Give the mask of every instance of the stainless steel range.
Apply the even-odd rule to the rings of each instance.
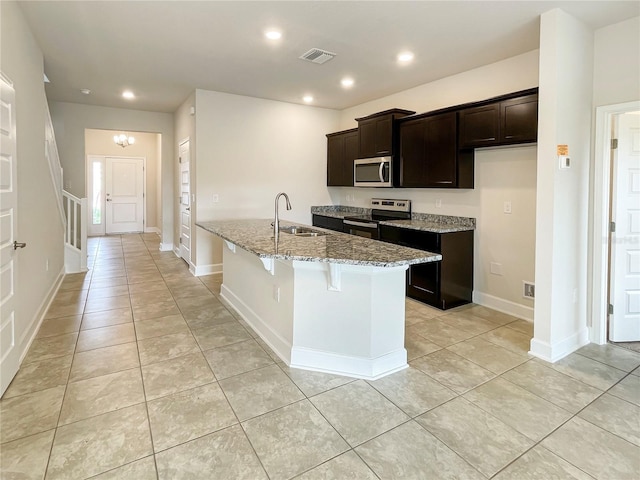
[[[379,233],[378,225],[380,221],[398,219],[411,219],[411,200],[401,200],[373,198],[370,203],[371,207],[371,213],[367,215],[363,215],[345,216],[343,222],[344,228],[344,232],[351,234],[373,239],[379,239]]]

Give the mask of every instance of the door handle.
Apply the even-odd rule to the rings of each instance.
[[[111,198],[107,198],[106,200],[107,202],[111,202],[113,200]]]
[[[190,207],[188,207],[184,210],[189,211],[190,211]]]
[[[24,243],[15,241],[14,240],[13,245],[14,250],[16,250],[19,248],[24,248],[26,247],[26,243]]]

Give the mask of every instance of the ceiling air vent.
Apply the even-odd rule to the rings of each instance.
[[[312,48],[298,58],[318,64],[322,64],[334,58],[336,54],[328,51],[316,48]]]

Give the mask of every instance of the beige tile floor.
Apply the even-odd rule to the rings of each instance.
[[[129,479],[429,479],[638,479],[640,470],[640,354],[613,346],[588,346],[552,365],[527,356],[532,327],[529,323],[480,306],[469,306],[445,313],[407,300],[407,346],[411,368],[372,382],[287,368],[218,297],[221,275],[195,278],[173,253],[160,253],[156,234],[99,237],[90,240],[90,272],[66,277],[20,370],[0,402],[0,478]]]

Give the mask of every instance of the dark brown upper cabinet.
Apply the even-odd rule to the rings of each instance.
[[[397,128],[394,120],[416,113],[413,111],[398,109],[392,109],[367,116],[355,119],[358,123],[358,158],[366,158],[382,156],[393,156],[396,151],[397,143]]]
[[[353,129],[334,133],[327,135],[327,186],[353,186],[354,182],[353,174],[354,172],[354,161],[358,156],[358,129]]]
[[[532,90],[490,100],[469,108],[464,108],[459,111],[459,145],[461,149],[536,142],[537,138],[538,103],[537,89]]]
[[[413,119],[400,122],[399,131],[400,140],[399,171],[399,186],[407,188],[474,188],[473,153],[468,151],[460,151],[457,146],[457,116],[455,110],[445,113],[423,116]]]

